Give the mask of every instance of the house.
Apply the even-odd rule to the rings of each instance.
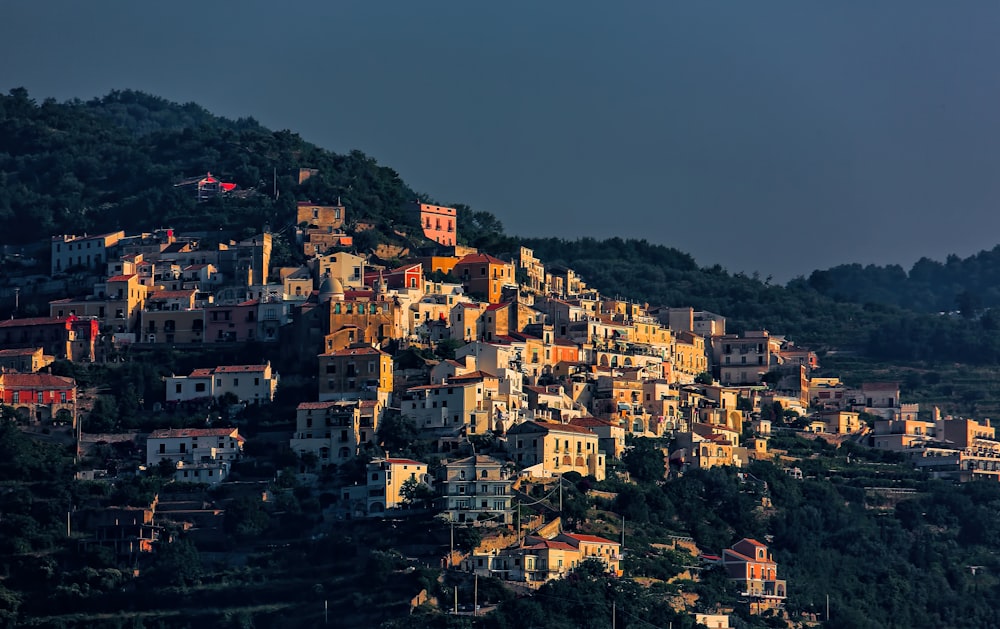
[[[12,407],[18,415],[29,421],[36,422],[53,421],[62,410],[67,421],[76,426],[76,414],[77,386],[74,379],[42,373],[0,373],[0,403]]]
[[[621,543],[594,535],[563,532],[556,536],[554,540],[566,542],[577,549],[580,554],[579,562],[585,561],[589,559],[595,559],[604,564],[607,571],[614,576],[622,576],[623,572],[620,565],[621,555]]]
[[[501,302],[502,291],[505,286],[516,286],[515,274],[513,265],[509,263],[486,254],[477,253],[464,256],[452,269],[451,275],[460,281],[466,288],[466,292],[472,295],[478,295],[491,304]]]
[[[315,278],[323,278],[327,276],[337,279],[343,288],[355,289],[364,287],[367,268],[367,260],[365,256],[357,255],[341,251],[327,255],[316,256],[308,262]]]
[[[214,429],[167,429],[157,430],[150,434],[147,440],[147,451],[146,462],[147,466],[159,465],[164,461],[170,461],[175,467],[174,479],[179,482],[193,482],[215,484],[221,482],[228,476],[231,462],[239,458],[242,451],[244,440],[237,428],[216,428]]]
[[[420,225],[426,238],[444,246],[454,246],[457,242],[457,212],[455,208],[439,206],[420,202],[416,202],[413,207]]]
[[[512,490],[513,480],[506,463],[485,455],[476,455],[448,463],[444,467],[443,472],[441,508],[451,522],[485,522],[491,524],[507,525],[512,523]]]
[[[782,606],[786,596],[786,581],[777,579],[777,567],[767,546],[753,539],[745,538],[735,543],[731,548],[723,550],[722,563],[731,581],[735,582],[740,589],[741,594],[749,600],[751,613],[755,614]]]
[[[34,373],[54,362],[55,358],[50,355],[46,355],[41,347],[34,347],[31,348],[0,349],[0,371],[15,371],[23,373]]]
[[[737,334],[728,334],[712,338],[712,345],[715,362],[720,371],[720,381],[723,385],[740,384],[758,384],[762,376],[780,363],[780,339],[771,336],[767,330],[746,331],[742,336]]]
[[[409,459],[401,458],[378,458],[369,462],[366,467],[368,495],[367,502],[367,513],[372,514],[378,514],[387,510],[400,508],[404,502],[403,487],[407,480],[412,480],[427,484],[430,480],[427,473],[427,464]]]
[[[82,318],[75,315],[65,316],[0,320],[0,349],[42,348],[45,354],[74,362],[91,362],[95,360],[96,340],[100,333],[99,322],[94,318]]]
[[[297,202],[296,218],[297,236],[302,245],[303,252],[306,257],[324,254],[334,246],[350,246],[353,240],[342,231],[342,227],[346,218],[346,212],[344,206],[339,203],[335,205],[318,205],[307,201]]]
[[[852,434],[858,432],[862,429],[863,423],[860,421],[859,414],[855,412],[834,410],[828,410],[819,412],[819,418],[826,426],[825,430],[830,433],[837,434]]]
[[[185,179],[174,184],[174,187],[189,193],[193,196],[198,203],[204,202],[210,199],[232,191],[238,186],[234,183],[223,182],[209,172],[203,177],[196,177]]]
[[[462,435],[482,434],[490,429],[491,414],[485,403],[484,382],[473,379],[466,381],[450,381],[442,384],[411,387],[403,394],[400,406],[402,415],[416,426],[418,430],[440,437]],[[496,376],[490,376],[492,383],[496,389]]]
[[[151,553],[155,544],[159,541],[162,527],[154,525],[154,513],[156,501],[149,507],[113,507],[85,510],[73,514],[74,529],[82,529],[91,535],[81,543],[85,547],[98,546],[110,549],[118,558],[127,557],[135,561],[140,553]]]
[[[598,480],[603,480],[605,476],[605,452],[600,450],[598,435],[586,428],[572,425],[543,421],[526,421],[511,428],[507,434],[507,448],[513,460],[521,467],[529,467],[541,464],[544,471],[550,474],[562,474],[573,471],[585,476],[592,475]]]
[[[393,390],[393,360],[391,356],[371,346],[355,346],[325,353],[318,356],[319,368],[319,400],[378,400],[383,406],[388,404]]]
[[[296,428],[290,443],[290,448],[300,455],[310,453],[316,455],[319,465],[341,464],[356,457],[361,446],[375,440],[378,425],[377,414],[364,412],[368,407],[358,400],[344,401],[301,402],[296,409]]]
[[[257,316],[259,308],[259,300],[248,300],[229,305],[215,304],[205,309],[205,342],[247,342],[257,340],[258,325]]]
[[[135,274],[111,276],[105,282],[94,284],[91,295],[75,298],[68,298],[49,301],[50,316],[59,317],[74,315],[78,317],[94,317],[99,320],[102,330],[106,332],[132,334],[138,330],[139,315],[144,307],[148,291],[147,287],[140,283],[140,277]]]
[[[474,552],[466,564],[471,571],[480,576],[493,576],[506,580],[525,583],[530,587],[535,588],[552,579],[561,578],[587,560],[597,560],[603,564],[609,573],[619,576],[623,573],[620,567],[621,548],[619,543],[596,536],[576,533],[560,533],[548,539],[539,532],[534,535],[528,535],[522,543],[498,550]]]
[[[124,230],[89,236],[63,235],[53,236],[51,240],[51,270],[52,274],[61,273],[73,267],[81,267],[92,270],[103,268],[108,260],[108,250],[116,245],[125,235]]]
[[[599,449],[614,458],[621,458],[625,448],[625,429],[621,426],[611,422],[590,416],[570,419],[569,424],[575,426],[585,428],[595,433],[599,439]]]
[[[279,379],[269,363],[261,365],[236,365],[197,369],[187,376],[172,375],[165,378],[166,388],[166,403],[173,404],[195,400],[218,398],[229,393],[241,401],[260,403],[273,401]]]

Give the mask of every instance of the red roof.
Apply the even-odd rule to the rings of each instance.
[[[369,355],[385,355],[385,353],[380,350],[373,347],[367,346],[368,347],[351,348],[336,350],[319,355],[322,356],[346,356]]]
[[[508,265],[509,263],[494,257],[488,254],[477,253],[475,254],[469,254],[463,257],[456,265],[489,263],[490,264]]]
[[[130,278],[135,277],[135,274],[129,274],[127,275],[120,275],[109,277],[107,281],[110,282],[128,281]]]
[[[540,540],[539,542],[530,546],[526,546],[525,549],[532,550],[544,549],[567,550],[574,551],[578,549],[565,542],[549,540]]]
[[[266,370],[267,365],[232,365],[228,366],[220,366],[215,368],[215,373],[237,373],[258,372]]]
[[[14,373],[8,373],[4,374],[0,374],[0,382],[5,388],[30,389],[43,389],[47,390],[56,389],[71,389],[76,387],[76,382],[71,378],[41,373],[30,373],[26,374]]]
[[[486,308],[486,312],[491,312],[499,310],[505,308],[509,306],[509,302],[501,302],[503,303],[491,304]]]
[[[36,317],[32,318],[8,319],[0,321],[0,328],[7,327],[34,326],[39,325],[65,325],[68,320],[68,317]]]
[[[617,544],[619,543],[597,536],[585,534],[571,533],[564,533],[565,536],[584,542],[590,543],[609,544]]]
[[[0,350],[0,357],[20,356],[30,355],[43,348],[38,347],[38,348],[9,349],[4,349]]]
[[[578,417],[570,420],[570,424],[573,425],[587,428],[596,427],[610,427],[613,425],[609,422],[595,417]]]
[[[410,464],[415,465],[428,465],[425,463],[419,462],[411,459],[399,458],[390,458],[385,460],[392,464],[402,464],[406,465]]]
[[[353,406],[357,404],[357,401],[350,401],[348,402],[335,400],[333,401],[307,402],[300,403],[297,407],[297,410],[323,410],[337,406]]]
[[[152,439],[161,438],[207,437],[222,437],[231,436],[242,439],[238,434],[238,428],[216,428],[212,429],[161,429],[153,431],[148,437]]]
[[[477,370],[466,374],[453,376],[447,379],[450,382],[454,382],[478,380],[486,378],[496,378],[497,376],[481,370]]]

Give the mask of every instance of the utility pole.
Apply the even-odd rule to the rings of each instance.
[[[616,601],[613,601],[612,614],[612,629],[615,629],[616,625]]]
[[[473,615],[478,617],[478,573],[474,577],[474,596]]]
[[[452,566],[454,554],[454,523],[453,519],[449,516],[450,528],[450,551],[448,559],[448,568],[450,569]]]
[[[458,611],[458,589],[457,584],[454,588],[454,606],[453,610],[456,615],[457,615]]]
[[[324,599],[324,624],[328,624],[328,599]]]

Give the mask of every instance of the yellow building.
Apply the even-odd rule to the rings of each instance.
[[[528,467],[540,465],[539,476],[575,472],[585,476],[592,475],[598,480],[605,479],[605,453],[599,449],[599,440],[598,435],[586,428],[565,424],[540,421],[527,421],[515,426],[508,431],[507,446],[512,457],[519,466]]]
[[[404,501],[402,490],[405,483],[411,479],[421,483],[428,483],[427,464],[409,459],[395,458],[378,458],[369,462],[366,469],[368,490],[367,509],[368,513],[374,514],[401,507]]]
[[[377,400],[384,405],[388,404],[393,388],[393,361],[391,356],[371,346],[359,346],[327,352],[318,356],[319,368],[319,397],[320,401],[337,400]]]
[[[824,411],[820,413],[820,418],[826,426],[826,431],[830,433],[839,434],[852,434],[860,431],[863,425],[859,417],[859,413],[846,411],[837,411]]]

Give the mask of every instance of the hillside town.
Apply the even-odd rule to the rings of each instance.
[[[48,316],[17,316],[0,322],[0,402],[21,430],[37,439],[72,443],[80,462],[77,478],[109,484],[128,476],[161,475],[186,489],[137,506],[79,509],[66,516],[81,544],[106,547],[136,566],[173,540],[164,527],[171,522],[208,549],[228,535],[222,524],[227,504],[208,493],[220,487],[267,510],[276,502],[276,481],[321,489],[328,498],[310,535],[327,535],[343,522],[433,515],[455,531],[475,530],[475,543],[434,559],[446,571],[500,580],[519,591],[531,591],[588,563],[624,580],[629,541],[618,513],[600,521],[568,513],[562,495],[582,481],[631,480],[623,461],[638,444],[651,444],[662,461],[662,484],[710,467],[743,470],[755,461],[768,460],[801,479],[800,459],[771,444],[775,435],[792,434],[837,445],[848,443],[903,455],[915,469],[944,480],[1000,479],[1000,441],[989,419],[945,415],[901,399],[900,383],[879,380],[850,385],[833,376],[818,376],[819,356],[776,330],[728,330],[726,316],[678,304],[639,303],[598,292],[572,269],[538,260],[531,249],[488,253],[458,244],[458,209],[419,202],[412,204],[412,225],[397,227],[423,246],[355,249],[356,234],[374,227],[352,218],[344,205],[298,202],[288,236],[305,265],[273,266],[271,232],[207,246],[208,237],[162,228],[148,233],[61,234],[51,238],[49,282],[66,290],[48,301]],[[162,395],[140,407],[165,421],[144,431],[96,432],[89,425],[100,391],[67,375],[62,365],[106,365],[113,370],[161,352],[200,351],[201,363],[158,380]],[[737,586],[746,613],[781,618],[797,584],[782,578],[766,539],[741,538],[724,547],[699,548],[687,537],[657,540],[687,558],[689,579],[714,566]],[[203,202],[234,189],[210,174],[177,184]],[[696,623],[728,628],[733,608],[691,608]],[[285,459],[270,478],[256,480],[246,472],[277,451]],[[767,486],[739,471],[760,509],[770,508]],[[292,430],[251,432],[246,416],[265,417]],[[255,362],[211,361],[242,348]],[[591,496],[599,505],[612,503],[596,488]],[[295,408],[292,415],[272,417],[277,408]]]

